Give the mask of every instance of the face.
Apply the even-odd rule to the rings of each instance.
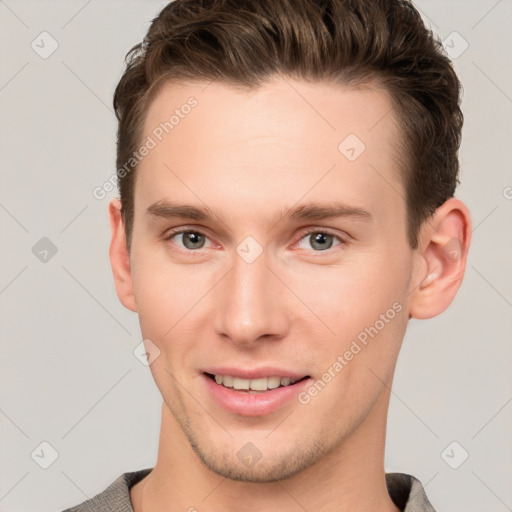
[[[216,83],[167,84],[156,96],[146,116],[143,140],[156,142],[138,166],[130,265],[134,300],[149,353],[159,354],[149,366],[165,403],[196,453],[209,468],[226,477],[257,482],[276,480],[296,474],[348,443],[359,428],[382,428],[383,418],[373,414],[386,395],[409,316],[408,301],[412,271],[412,254],[406,239],[405,191],[398,172],[398,132],[388,94],[383,90],[277,79],[249,93]],[[162,128],[174,113],[172,128]]]

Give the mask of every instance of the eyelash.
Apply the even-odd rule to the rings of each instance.
[[[315,253],[329,253],[333,249],[338,246],[342,246],[347,244],[348,242],[335,233],[327,229],[309,229],[308,231],[302,232],[300,237],[294,245],[296,245],[302,240],[306,237],[315,234],[323,234],[331,236],[339,241],[339,243],[332,247],[328,249],[324,250],[316,250],[312,249],[311,251]],[[209,237],[206,234],[199,230],[191,229],[178,229],[168,231],[164,237],[164,241],[169,241],[176,236],[181,234],[188,233],[193,233],[201,235],[207,238]],[[183,250],[184,249],[179,248],[179,250],[188,254],[191,254],[195,252],[198,252],[203,248],[194,250],[187,249]]]

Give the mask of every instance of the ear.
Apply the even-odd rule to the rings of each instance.
[[[412,284],[415,287],[411,293],[410,316],[419,319],[431,318],[443,312],[452,302],[461,284],[464,275],[471,238],[471,221],[468,209],[459,199],[450,198],[438,208],[431,219],[425,222],[421,232],[416,257],[420,260],[417,266],[419,275]]]
[[[121,203],[119,199],[115,198],[109,204],[109,213],[111,232],[111,241],[109,251],[109,255],[117,294],[120,301],[127,309],[136,312],[137,308],[133,291],[130,262],[130,255],[128,251],[125,235],[124,222],[121,212]]]

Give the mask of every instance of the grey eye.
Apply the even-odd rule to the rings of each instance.
[[[206,237],[202,234],[197,232],[191,231],[187,231],[179,233],[174,235],[177,239],[181,239],[182,244],[185,248],[190,250],[199,249],[204,246]]]
[[[309,245],[316,251],[322,251],[327,250],[331,248],[335,245],[334,242],[338,237],[334,235],[325,232],[319,231],[314,231],[316,232],[311,232],[304,236],[299,243],[299,247],[303,249],[309,249],[309,247],[304,247],[300,245],[304,240],[307,240]]]

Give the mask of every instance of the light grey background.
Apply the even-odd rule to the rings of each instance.
[[[0,288],[1,326],[0,393],[0,512],[58,511],[96,495],[122,473],[155,465],[161,400],[149,370],[132,353],[141,340],[137,316],[123,308],[115,295],[108,257],[109,232],[107,206],[114,192],[100,202],[91,193],[115,172],[115,120],[111,105],[113,90],[122,72],[124,55],[131,46],[141,40],[151,20],[167,2],[159,1],[96,0],[48,1],[0,0],[0,99],[1,115],[0,152],[1,160],[0,217],[2,238]],[[417,3],[427,22],[454,53],[468,47],[454,62],[464,86],[465,129],[461,152],[462,184],[456,196],[468,203],[474,223],[473,238],[465,280],[452,306],[435,320],[411,321],[398,364],[389,414],[386,470],[407,472],[419,477],[437,511],[512,511],[512,379],[511,375],[512,281],[512,174],[510,168],[512,153],[511,0],[447,1],[423,0]],[[31,250],[43,236],[51,240],[58,252],[43,263]],[[44,30],[59,44],[56,51],[45,60],[30,46],[34,40],[39,52],[52,48]],[[41,442],[48,442],[59,456],[46,470],[37,463],[49,462],[51,450]],[[470,457],[456,469],[449,467],[461,462],[465,449]]]

